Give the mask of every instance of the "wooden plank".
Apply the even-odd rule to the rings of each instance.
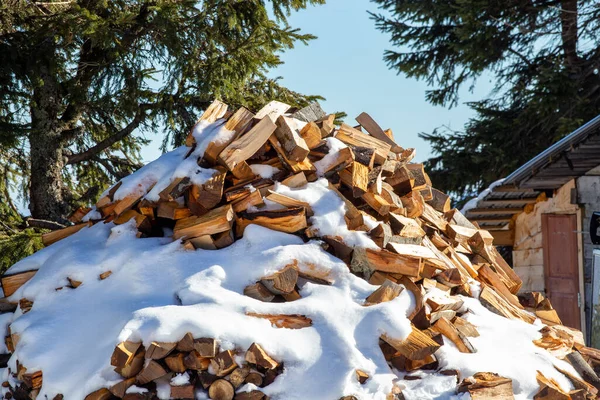
[[[335,137],[348,145],[353,146],[366,147],[375,149],[376,154],[375,161],[379,164],[383,164],[387,158],[389,152],[391,148],[391,145],[374,137],[368,135],[358,130],[353,128],[346,124],[342,124]]]
[[[247,133],[229,144],[219,155],[218,159],[232,172],[238,164],[246,160],[256,153],[266,142],[276,129],[275,123],[269,118],[263,118]]]

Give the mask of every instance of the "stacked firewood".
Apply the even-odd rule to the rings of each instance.
[[[148,201],[143,193],[135,193],[116,200],[115,195],[121,184],[114,185],[94,206],[101,219],[79,223],[89,210],[79,210],[71,216],[76,225],[44,235],[44,244],[49,245],[99,221],[123,224],[133,220],[141,237],[162,236],[166,229],[188,249],[224,249],[241,237],[249,223],[297,235],[305,240],[320,239],[325,249],[346,263],[352,272],[379,287],[365,299],[364,307],[395,299],[404,289],[411,292],[417,307],[411,312],[412,334],[402,340],[382,334],[379,345],[390,366],[407,374],[404,379],[421,379],[409,373],[419,369],[440,370],[434,352],[450,340],[461,353],[477,352],[470,339],[479,335],[476,327],[469,322],[461,296],[477,297],[486,308],[503,317],[533,323],[537,317],[547,324],[537,345],[570,362],[585,380],[562,371],[573,383],[577,390],[565,394],[555,382],[539,373],[540,390],[536,399],[596,398],[600,385],[593,368],[600,364],[599,352],[585,347],[581,332],[563,326],[548,300],[538,292],[517,296],[522,282],[493,246],[493,237],[452,207],[448,196],[434,188],[422,164],[411,162],[416,151],[396,145],[391,130],[383,130],[366,112],[357,117],[358,126],[334,125],[335,115],[326,115],[317,104],[298,110],[279,102],[271,102],[255,114],[243,107],[232,113],[224,103],[215,100],[199,120],[211,123],[222,119],[225,128],[236,133],[228,140],[211,142],[197,162],[199,166],[216,170],[213,176],[202,185],[194,185],[189,177],[175,178],[160,194],[160,201]],[[155,398],[157,381],[176,374],[189,374],[184,385],[171,385],[171,398],[193,399],[195,390],[206,390],[211,399],[263,399],[260,389],[236,394],[238,386],[250,382],[260,388],[272,383],[284,367],[255,343],[248,349],[219,351],[216,341],[209,338],[193,338],[190,333],[176,343],[153,343],[145,349],[141,343],[123,342],[116,347],[111,362],[124,381],[89,395],[88,399],[128,398]],[[366,232],[379,248],[351,247],[341,236],[323,235],[310,225],[311,205],[274,191],[276,182],[298,189],[325,176],[331,189],[345,204],[345,221],[349,230]],[[298,278],[326,285],[330,283],[326,277],[301,271],[293,261],[285,268],[246,287],[243,294],[267,303],[299,300]],[[473,399],[513,399],[512,380],[485,371],[463,378],[458,371],[444,370],[439,373],[456,376],[458,392],[468,392]],[[302,315],[248,314],[270,320],[275,327],[297,329],[311,326],[311,319]],[[28,374],[25,369],[17,372],[22,385],[12,391],[28,391],[33,396],[42,383],[42,372]],[[1,278],[5,296],[10,296],[36,272],[32,271]],[[256,175],[250,165],[272,166],[277,172],[270,179]],[[326,139],[333,136],[347,146],[331,154]],[[148,389],[146,393],[125,394],[133,384]],[[19,338],[9,333],[6,344],[12,352]],[[369,374],[356,369],[356,379],[361,383],[369,381]],[[197,143],[192,132],[187,139],[190,157]],[[280,205],[280,209],[263,208],[265,199]],[[32,303],[24,298],[18,305],[26,312]],[[398,387],[388,398],[402,398]],[[240,365],[236,354],[244,356],[245,363]],[[70,286],[75,289],[81,282],[71,280]],[[328,155],[328,163],[317,163]]]

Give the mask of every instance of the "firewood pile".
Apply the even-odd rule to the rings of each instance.
[[[199,186],[186,176],[174,179],[160,193],[158,201],[149,201],[142,192],[115,199],[121,181],[105,193],[92,209],[78,209],[71,218],[75,225],[43,235],[44,244],[50,245],[96,223],[135,224],[139,237],[171,235],[188,249],[216,250],[226,248],[242,237],[247,226],[253,224],[299,236],[305,241],[320,240],[324,249],[345,262],[351,272],[379,287],[365,299],[365,307],[392,300],[408,290],[416,305],[410,316],[413,332],[404,340],[381,334],[379,346],[390,367],[406,374],[404,379],[421,379],[410,374],[418,370],[430,370],[456,376],[457,393],[469,393],[472,399],[513,399],[512,380],[484,370],[467,378],[455,370],[440,370],[435,352],[450,341],[462,353],[478,352],[470,339],[479,336],[477,327],[468,321],[462,299],[475,296],[488,310],[505,318],[533,323],[538,318],[545,324],[535,345],[570,363],[583,379],[562,370],[576,389],[566,394],[558,384],[538,371],[539,390],[535,399],[596,399],[600,382],[594,370],[600,366],[600,352],[586,347],[581,332],[564,326],[547,298],[539,293],[518,294],[523,283],[493,246],[493,236],[452,208],[448,195],[434,188],[422,164],[411,162],[416,151],[396,145],[391,130],[383,130],[366,112],[357,117],[358,126],[335,125],[335,115],[326,115],[317,104],[298,110],[279,102],[271,102],[255,114],[242,107],[232,112],[223,102],[214,101],[197,123],[222,123],[227,130],[235,132],[230,138],[209,143],[196,165],[216,170],[212,177]],[[175,343],[153,342],[146,347],[140,342],[125,341],[116,346],[110,362],[123,379],[119,384],[90,393],[86,399],[156,399],[156,379],[179,376],[179,384],[171,383],[171,398],[194,399],[196,391],[205,391],[210,399],[266,399],[261,389],[274,382],[285,369],[284,360],[275,360],[256,343],[249,348],[222,349],[215,339],[193,337],[190,332]],[[297,189],[321,178],[327,178],[329,187],[345,204],[345,220],[348,230],[365,232],[378,249],[350,246],[341,236],[325,234],[311,225],[312,204],[275,192],[275,182]],[[247,286],[242,294],[264,302],[292,302],[300,299],[299,278],[328,286],[326,277],[301,271],[292,262],[283,269]],[[18,382],[4,398],[35,398],[43,382],[43,371],[29,373],[24,365],[12,372]],[[312,326],[311,318],[303,315],[273,315],[253,313],[254,317],[267,319],[278,328],[301,329]],[[7,298],[36,273],[30,271],[2,277],[2,287]],[[26,298],[16,304],[2,303],[5,312],[18,307],[25,314],[33,304]],[[9,351],[14,351],[20,337],[9,332],[5,340]],[[192,130],[186,141],[190,158],[198,144]],[[257,174],[256,164],[275,172],[269,177]],[[361,384],[369,380],[369,374],[357,369],[356,378]],[[245,383],[254,383],[256,390],[235,393]],[[345,145],[333,150],[326,138],[334,138]],[[387,398],[404,398],[399,386]],[[68,289],[75,289],[82,283],[72,279]],[[267,200],[280,206],[275,209],[264,205]],[[135,385],[145,391],[127,391]],[[107,279],[110,270],[97,278]]]

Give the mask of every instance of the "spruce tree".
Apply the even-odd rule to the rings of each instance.
[[[288,25],[287,17],[292,12],[325,0],[204,0],[75,0],[59,1],[5,0],[0,3],[0,220],[15,215],[14,198],[15,192],[30,202],[31,215],[36,218],[63,222],[74,204],[90,202],[108,184],[136,169],[140,163],[139,149],[147,142],[147,133],[164,128],[163,147],[180,144],[204,108],[216,97],[235,107],[242,105],[255,109],[268,100],[276,99],[302,107],[315,98],[292,91],[266,76],[267,70],[280,64],[280,52],[314,38]]]
[[[390,67],[407,76],[425,80],[433,88],[425,94],[431,104],[451,107],[457,104],[459,88],[475,85],[482,76],[496,80],[494,90],[489,97],[469,104],[476,114],[459,132],[442,127],[421,136],[431,143],[434,155],[427,163],[435,185],[453,193],[460,199],[471,196],[497,179],[505,176],[544,149],[599,113],[600,109],[600,34],[600,8],[595,0],[575,0],[373,0],[385,12],[371,14],[378,28],[389,35],[394,49],[385,52],[384,57]]]

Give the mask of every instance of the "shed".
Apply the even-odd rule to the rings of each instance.
[[[498,246],[505,246],[508,253],[512,253],[512,262],[514,269],[523,280],[522,292],[535,291],[546,292],[564,324],[582,330],[588,343],[593,347],[600,348],[600,310],[598,294],[600,290],[600,264],[594,265],[594,250],[600,247],[592,243],[592,236],[597,233],[593,220],[596,216],[593,212],[600,212],[600,115],[545,150],[503,179],[493,184],[463,208],[463,212],[482,227],[491,231]]]

